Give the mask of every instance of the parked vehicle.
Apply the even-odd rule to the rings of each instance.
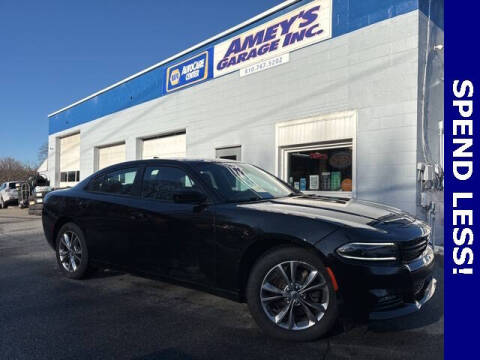
[[[29,215],[42,215],[43,204],[44,198],[46,194],[53,190],[50,186],[50,182],[44,177],[38,174],[34,176],[30,177],[28,181],[31,191],[28,201],[29,210],[28,211]]]
[[[8,207],[9,205],[18,203],[18,193],[16,187],[17,182],[13,181],[9,181],[11,182],[6,182],[0,185],[0,208],[3,209]]]
[[[65,276],[75,279],[83,278],[93,266],[114,267],[145,276],[168,280],[198,288],[239,301],[247,301],[254,319],[267,334],[283,339],[303,341],[318,338],[331,329],[342,308],[369,313],[374,318],[388,318],[416,311],[431,298],[435,290],[435,281],[432,277],[434,257],[432,248],[429,244],[430,229],[426,224],[397,209],[365,201],[304,195],[270,174],[252,165],[231,161],[145,160],[119,164],[102,170],[68,190],[51,192],[46,196],[43,214],[43,225],[48,242],[55,250],[59,267]]]
[[[17,182],[16,187],[18,194],[18,207],[23,208],[29,207],[28,211],[29,215],[41,215],[43,207],[43,199],[47,193],[53,190],[49,185],[49,180],[37,173],[34,175],[29,177],[27,181],[23,182]]]

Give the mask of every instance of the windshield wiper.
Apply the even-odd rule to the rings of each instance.
[[[261,200],[265,200],[261,197],[257,196],[258,197],[251,197],[247,199],[243,199],[239,201],[243,202],[247,202]]]
[[[291,197],[305,195],[301,192],[292,192],[288,194],[288,197]]]
[[[242,199],[234,200],[230,200],[227,202],[232,203],[239,203],[255,201],[262,200],[267,200],[261,197],[257,196],[258,197],[253,197]]]

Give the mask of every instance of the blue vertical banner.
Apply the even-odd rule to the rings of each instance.
[[[450,0],[445,2],[445,121],[444,125],[445,135],[445,269],[445,359],[467,359],[480,358],[480,346],[478,324],[480,324],[480,254],[479,250],[480,238],[480,215],[479,164],[475,157],[480,156],[478,145],[480,141],[479,129],[476,128],[480,109],[479,95],[480,89],[480,65],[476,39],[478,32],[478,1],[465,1],[461,2]]]

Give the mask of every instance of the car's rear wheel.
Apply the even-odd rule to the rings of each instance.
[[[320,258],[314,253],[302,248],[292,247],[285,247],[271,251],[259,260],[252,269],[247,286],[246,293],[249,307],[252,315],[262,330],[270,336],[292,341],[308,341],[316,339],[327,333],[333,326],[337,318],[337,301],[331,278]]]
[[[85,241],[85,237],[81,229],[75,223],[67,223],[63,225],[58,233],[56,240],[56,256],[58,265],[63,274],[69,278],[76,279],[81,279],[86,275],[89,263],[87,246]]]
[[[7,208],[7,206],[3,199],[3,198],[0,197],[0,208],[3,209]]]

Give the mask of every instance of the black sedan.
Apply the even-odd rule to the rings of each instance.
[[[434,255],[429,241],[430,229],[426,224],[397,209],[369,202],[302,194],[272,175],[252,165],[232,161],[178,160],[145,160],[119,164],[99,171],[71,189],[52,192],[46,196],[43,214],[43,224],[46,238],[56,253],[59,268],[68,278],[81,279],[92,269],[100,266],[120,269],[144,276],[167,280],[197,288],[238,301],[247,301],[253,318],[266,333],[282,339],[303,341],[318,338],[331,329],[341,310],[367,314],[375,318],[388,318],[416,311],[434,295],[436,281],[432,277]]]

